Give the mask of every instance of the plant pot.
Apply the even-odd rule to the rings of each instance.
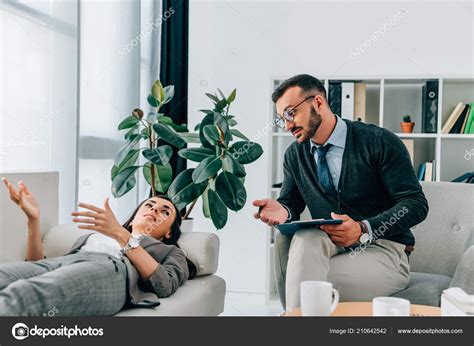
[[[401,129],[403,133],[412,133],[415,123],[413,122],[401,122],[400,125]]]
[[[181,232],[185,233],[192,232],[193,230],[193,219],[191,218],[187,218],[189,219],[183,219],[180,228],[181,228]]]

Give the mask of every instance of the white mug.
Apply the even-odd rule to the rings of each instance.
[[[333,288],[332,283],[321,281],[303,281],[300,285],[300,290],[301,312],[302,316],[329,316],[335,309],[339,301],[339,294],[337,290]]]
[[[372,312],[373,316],[410,316],[410,301],[401,298],[391,297],[377,297],[372,299]]]

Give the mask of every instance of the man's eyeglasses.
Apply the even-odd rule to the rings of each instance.
[[[295,106],[289,109],[284,111],[282,116],[277,115],[273,120],[274,125],[280,128],[284,129],[285,127],[285,120],[288,121],[293,121],[294,119],[297,107],[298,107],[305,102],[313,98],[314,98],[315,95],[311,95],[313,96],[309,96],[303,100]]]

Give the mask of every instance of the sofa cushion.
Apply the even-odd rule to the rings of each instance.
[[[217,271],[219,250],[219,239],[214,233],[194,232],[182,233],[181,237],[178,243],[188,257],[196,266],[198,276],[212,274]],[[43,241],[44,252],[46,257],[54,257],[61,256],[69,252],[76,239],[85,234],[93,233],[93,231],[79,229],[76,224],[61,224],[51,228],[44,236]]]
[[[447,276],[434,274],[411,272],[408,285],[405,289],[393,295],[395,297],[408,299],[413,304],[436,306],[440,306],[440,300],[443,290],[449,288],[452,278]]]
[[[410,256],[410,267],[412,271],[444,275],[452,277],[457,265],[467,246],[473,230],[472,207],[474,203],[474,184],[469,184],[438,182],[422,182],[421,184],[429,205],[429,212],[425,220],[412,229],[416,242],[414,251]]]
[[[205,275],[186,281],[184,285],[179,288],[174,294],[166,298],[160,298],[160,305],[153,308],[136,308],[123,310],[115,316],[216,316],[223,312],[224,308],[224,300],[226,288],[225,280],[215,275]]]

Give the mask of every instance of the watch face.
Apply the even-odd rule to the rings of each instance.
[[[363,233],[360,237],[359,241],[364,244],[368,243],[370,239],[369,234],[365,233]]]
[[[134,248],[138,247],[140,243],[140,239],[135,237],[131,237],[129,241],[130,246],[133,248]]]

